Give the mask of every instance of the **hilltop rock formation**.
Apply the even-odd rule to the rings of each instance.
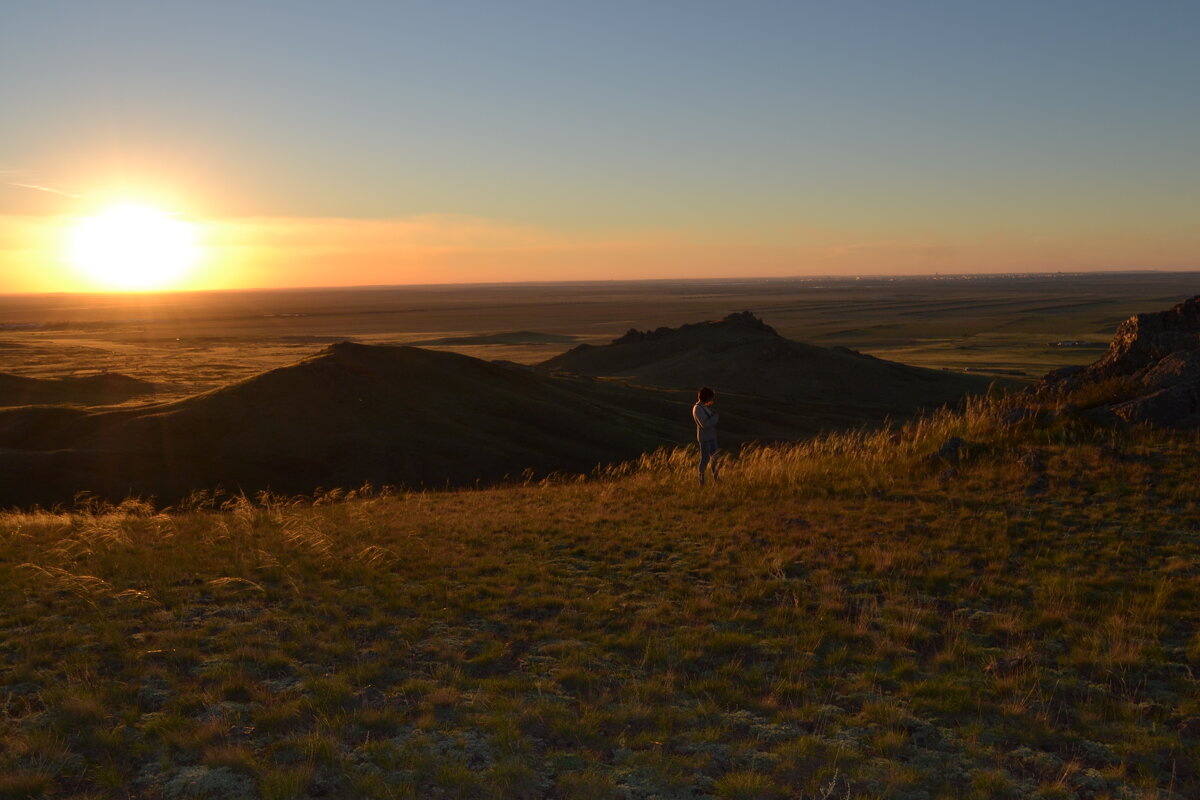
[[[665,326],[652,330],[642,331],[632,328],[622,336],[614,340],[611,344],[616,345],[646,342],[670,338],[683,332],[710,331],[721,329],[729,331],[758,332],[778,336],[775,330],[748,310],[727,315],[721,322],[704,322],[684,325],[677,330]],[[586,349],[593,346],[583,344],[581,348]]]
[[[1105,355],[1091,365],[1065,368],[1050,373],[1033,389],[1038,396],[1067,396],[1089,393],[1103,398],[1101,403],[1088,409],[1088,416],[1101,422],[1144,423],[1168,427],[1200,428],[1200,299],[1198,295],[1166,311],[1137,314],[1120,324]]]
[[[913,367],[872,357],[844,348],[825,348],[786,339],[748,310],[720,320],[646,331],[631,330],[605,346],[581,345],[541,364],[542,368],[600,377],[624,379],[637,384],[694,391],[699,385],[710,385],[721,394],[730,393],[768,397],[790,402],[850,406],[874,411],[877,416],[910,414],[920,407],[955,402],[968,393],[985,391],[989,381],[981,377]]]

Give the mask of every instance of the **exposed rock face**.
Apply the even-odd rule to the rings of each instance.
[[[1042,394],[1079,392],[1092,388],[1100,392],[1106,385],[1113,395],[1108,401],[1090,410],[1089,415],[1098,420],[1189,428],[1200,427],[1200,294],[1166,311],[1138,314],[1119,325],[1107,353],[1092,365],[1062,369],[1048,374],[1035,389]]]
[[[1094,366],[1097,372],[1106,375],[1128,375],[1154,367],[1169,357],[1186,357],[1194,354],[1200,346],[1200,294],[1166,311],[1140,314],[1131,317],[1118,327],[1108,351]]]

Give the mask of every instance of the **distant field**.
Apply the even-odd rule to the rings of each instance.
[[[962,278],[778,279],[672,282],[662,281],[295,290],[126,296],[41,295],[0,297],[0,371],[31,377],[57,377],[109,370],[164,384],[166,398],[211,389],[308,356],[332,342],[348,339],[371,344],[441,343],[429,346],[486,359],[536,363],[563,352],[577,342],[604,343],[632,328],[647,329],[721,318],[734,311],[752,310],[787,338],[828,346],[843,346],[903,363],[1032,380],[1052,368],[1095,360],[1117,324],[1133,313],[1160,310],[1200,292],[1200,273],[1126,273]],[[1091,346],[1053,347],[1059,341],[1084,341]]]

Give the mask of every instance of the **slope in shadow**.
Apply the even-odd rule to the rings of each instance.
[[[786,340],[746,313],[721,321],[627,336],[604,348],[577,348],[537,369],[413,347],[338,343],[305,360],[202,395],[149,407],[100,411],[57,406],[0,409],[0,468],[8,478],[0,486],[0,506],[67,503],[82,489],[116,502],[132,494],[172,503],[198,489],[306,494],[319,487],[355,487],[367,482],[412,487],[492,482],[524,473],[587,472],[598,464],[626,460],[664,445],[685,444],[695,436],[688,412],[697,383],[708,382],[722,391],[722,437],[726,447],[750,440],[782,440],[913,412],[918,404],[953,401],[983,384],[972,379],[892,364],[845,351],[829,351]],[[617,375],[666,388],[653,388],[592,375]]]
[[[151,383],[117,373],[104,373],[87,376],[44,379],[0,373],[0,406],[6,407],[48,404],[67,404],[90,405],[115,404],[137,397],[155,393],[157,387]]]
[[[670,402],[650,394],[637,395],[582,381],[549,377],[521,367],[491,363],[461,355],[417,349],[340,343],[300,362],[194,398],[140,409],[93,412],[63,407],[0,410],[0,464],[11,478],[0,485],[0,505],[69,502],[80,489],[118,500],[131,494],[173,501],[199,488],[306,493],[317,487],[356,486],[365,483],[439,486],[495,480],[524,471],[587,471],[599,463],[625,459],[662,445],[682,441],[687,431],[670,413]]]
[[[986,391],[989,382],[985,378],[909,366],[876,358],[843,348],[825,348],[786,339],[749,311],[730,315],[718,322],[705,322],[643,332],[632,330],[605,346],[581,345],[539,365],[548,370],[618,378],[651,386],[693,389],[706,383],[722,394],[731,392],[791,402],[858,408],[863,419],[879,419],[888,414],[904,416],[918,408],[956,402],[969,393]]]

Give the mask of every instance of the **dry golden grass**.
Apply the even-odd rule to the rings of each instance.
[[[317,498],[239,497],[219,507],[202,496],[177,509],[86,507],[61,513],[12,511],[0,517],[3,721],[0,796],[169,796],[189,781],[215,796],[507,797],[1191,797],[1200,793],[1200,698],[1193,675],[1200,649],[1200,504],[1193,473],[1200,447],[1194,435],[1094,430],[1076,422],[1009,414],[1016,400],[996,397],[895,430],[830,435],[792,446],[749,448],[726,461],[721,484],[699,488],[689,450],[664,451],[588,476],[475,491],[413,493],[343,492]]]

